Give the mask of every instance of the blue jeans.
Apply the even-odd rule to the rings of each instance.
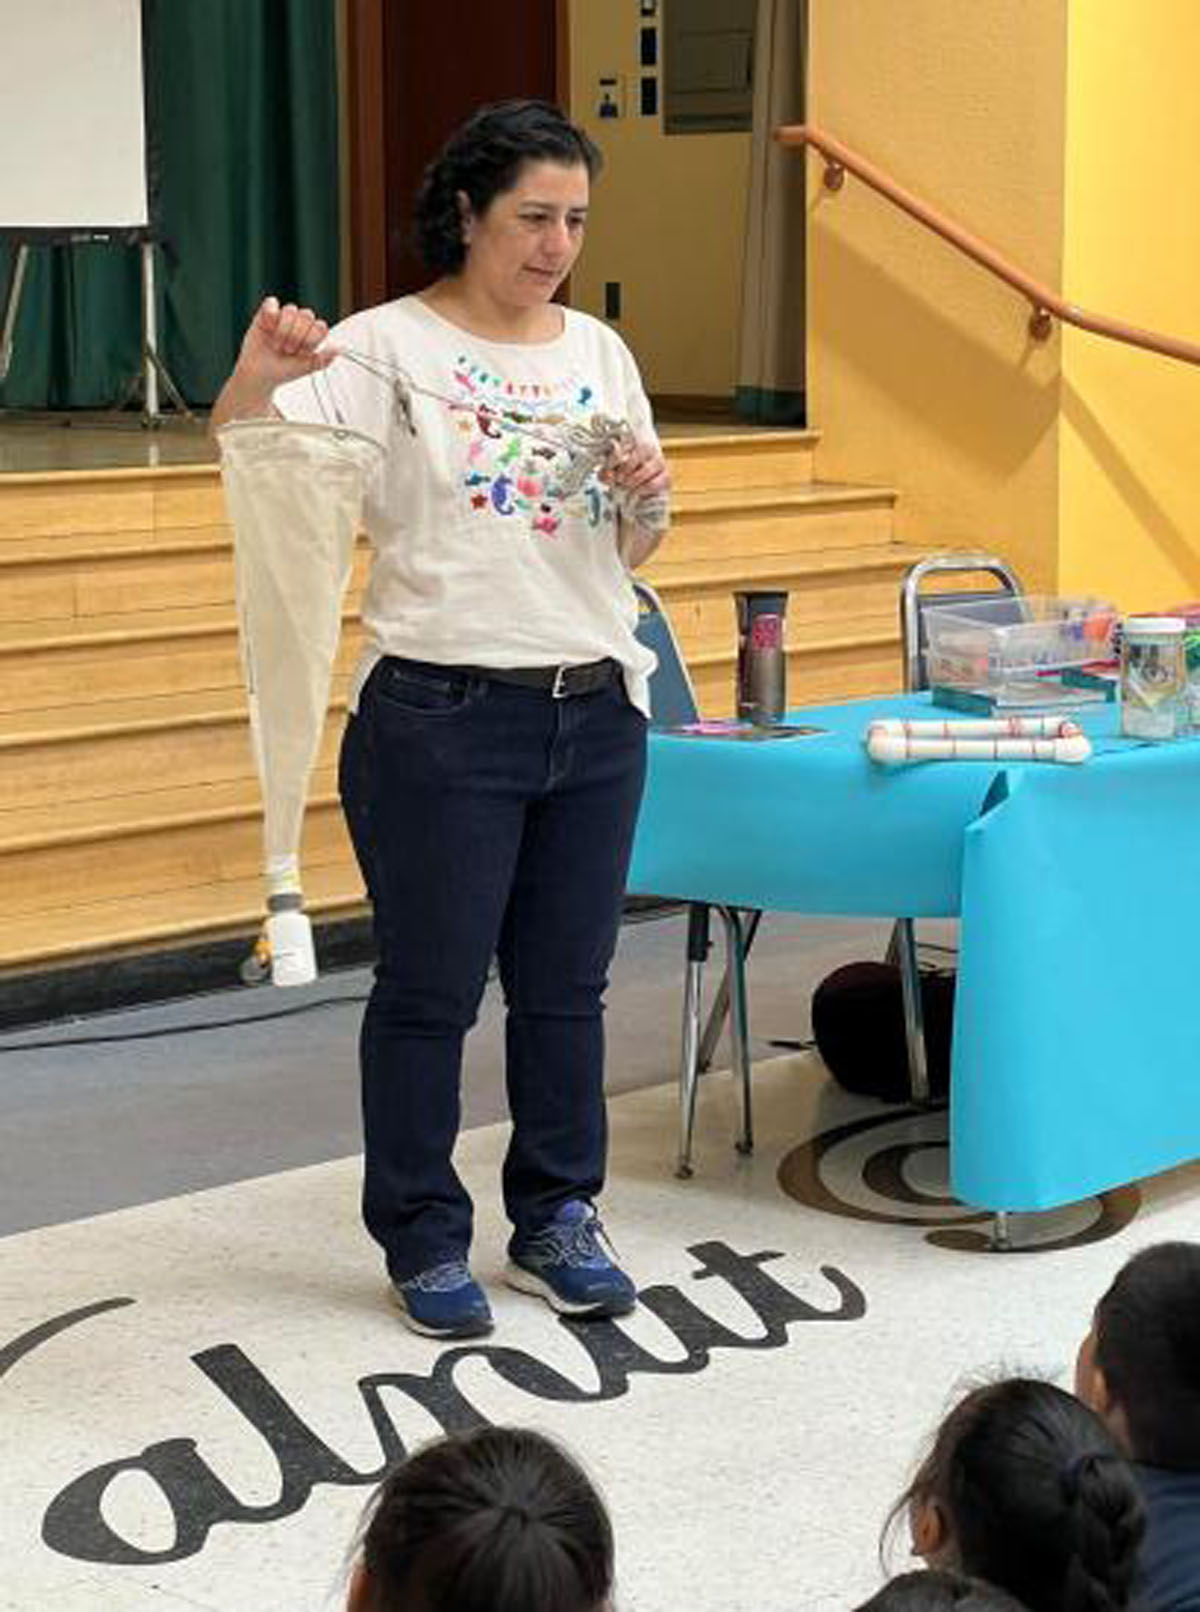
[[[373,669],[342,741],[339,784],[345,815],[373,908],[379,958],[360,1042],[365,1149],[364,1218],[397,1281],[469,1250],[473,1206],[450,1160],[460,1124],[460,1078],[463,1038],[475,1020],[491,959],[497,955],[506,1005],[506,1075],[513,1131],[503,1170],[504,1201],[516,1238],[531,1232],[571,1198],[593,1199],[602,1189],[606,1158],[602,1010],[645,769],[646,724],[619,682],[596,692],[557,700],[547,691],[503,684],[469,672],[387,657]]]

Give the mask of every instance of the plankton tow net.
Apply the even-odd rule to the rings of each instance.
[[[218,431],[223,483],[234,530],[238,615],[253,742],[262,787],[268,916],[265,933],[243,977],[260,978],[268,958],[275,984],[301,984],[316,977],[310,924],[303,913],[298,853],[307,791],[326,716],[332,667],[339,641],[342,605],[367,483],[386,451],[379,442],[343,424],[332,392],[327,399],[314,376],[315,396],[328,420],[323,424],[257,419],[231,423]],[[356,365],[392,394],[394,424],[415,438],[415,394],[546,446],[559,461],[550,496],[564,501],[577,494],[593,474],[617,463],[636,443],[630,424],[601,414],[553,429],[483,405],[470,404],[417,384],[402,366],[374,355],[340,347],[337,360]],[[661,533],[670,518],[666,493],[630,493],[618,486],[613,491],[619,514],[639,525]]]
[[[315,977],[311,929],[302,911],[299,851],[307,791],[326,718],[333,664],[339,645],[342,607],[368,480],[385,451],[377,441],[351,429],[270,419],[233,422],[217,432],[225,494],[234,532],[237,610],[252,737],[264,806],[264,849],[268,915],[265,944],[258,952],[260,965],[269,951],[273,981],[278,984],[298,984]]]

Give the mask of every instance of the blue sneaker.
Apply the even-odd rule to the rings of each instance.
[[[414,1332],[433,1338],[460,1338],[481,1336],[491,1332],[493,1324],[491,1310],[483,1290],[472,1277],[465,1260],[457,1259],[431,1267],[406,1280],[392,1282],[392,1292],[405,1324]]]
[[[635,1308],[638,1296],[632,1280],[610,1259],[601,1222],[591,1204],[575,1199],[562,1205],[551,1220],[537,1231],[510,1244],[505,1280],[514,1289],[544,1298],[559,1313],[572,1316],[597,1317],[625,1315]]]

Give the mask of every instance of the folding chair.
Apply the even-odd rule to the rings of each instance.
[[[929,687],[926,658],[927,634],[925,611],[930,604],[941,606],[974,602],[1000,594],[1014,597],[1014,619],[1021,619],[1021,589],[1017,576],[1005,562],[993,555],[967,553],[933,556],[911,566],[904,576],[900,594],[900,621],[905,692],[917,692]],[[930,1095],[915,922],[912,918],[897,918],[888,948],[888,960],[897,964],[901,979],[911,1099],[917,1104],[928,1104]],[[998,589],[922,592],[921,585],[928,577],[953,574],[991,574],[1000,585]]]
[[[741,1089],[741,1130],[735,1146],[742,1155],[753,1151],[751,1080],[745,965],[747,954],[761,914],[714,903],[725,930],[727,968],[705,1037],[701,1036],[703,970],[710,950],[710,903],[688,903],[688,924],[679,1097],[680,1107],[679,1153],[676,1173],[681,1179],[690,1177],[698,1076],[707,1067],[727,1011],[730,1015],[732,1064]],[[639,605],[638,639],[657,654],[658,665],[650,681],[651,723],[656,728],[677,726],[697,720],[699,712],[694,689],[671,625],[657,593],[647,583],[633,581]]]

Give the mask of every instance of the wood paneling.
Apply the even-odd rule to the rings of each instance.
[[[874,549],[893,540],[893,500],[890,494],[845,495],[832,500],[820,496],[814,488],[772,494],[769,502],[757,502],[761,491],[746,491],[739,495],[706,493],[676,500],[668,550],[671,564],[768,555],[817,554],[831,550]]]
[[[250,808],[241,816],[210,821],[200,817],[162,825],[154,832],[42,845],[0,855],[6,915],[17,918],[74,907],[82,899],[90,904],[135,898],[144,893],[218,886],[226,882],[255,879],[262,871],[262,832],[258,809]],[[305,821],[302,855],[306,874],[315,867],[335,865],[350,875],[354,861],[338,802],[327,800],[311,807]]]
[[[50,537],[68,533],[124,533],[148,530],[154,526],[154,490],[146,478],[134,483],[116,478],[87,478],[83,483],[73,482],[62,483],[56,478],[7,477],[4,482],[4,496],[0,500],[0,543],[7,537]]]
[[[120,901],[88,903],[27,918],[24,922],[0,927],[0,968],[20,969],[47,963],[173,945],[198,937],[252,936],[260,925],[262,910],[262,882],[258,877],[185,889],[146,893]],[[316,916],[342,917],[365,912],[362,885],[349,870],[333,865],[316,867],[306,882],[307,909]]]
[[[789,701],[798,704],[832,703],[867,695],[899,692],[902,676],[898,644],[881,645],[848,645],[841,649],[811,654],[789,653],[787,679]],[[709,717],[728,717],[735,713],[735,657],[729,656],[698,658],[691,668],[693,681],[702,710]]]
[[[103,635],[91,641],[29,641],[0,648],[0,712],[39,707],[62,707],[202,691],[242,689],[242,672],[236,626],[230,618],[202,629],[180,628],[169,634],[156,629],[152,636],[133,633]],[[357,657],[363,634],[358,620],[345,623],[336,664],[339,671],[349,673]]]
[[[384,0],[345,0],[347,60],[346,78],[349,107],[349,211],[351,279],[350,296],[351,312],[375,305],[387,300],[387,182],[385,168],[385,141]]]
[[[231,540],[215,466],[155,471],[0,477],[0,882],[13,920],[0,934],[0,966],[14,967],[255,929],[261,917],[260,810],[237,653]],[[813,481],[814,433],[703,433],[665,443],[674,474],[676,518],[668,544],[647,572],[671,610],[706,713],[727,714],[732,709],[735,649],[731,595],[736,586],[766,581],[789,590],[789,693],[794,700],[826,701],[899,686],[895,606],[900,574],[916,555],[892,542],[893,495],[889,490],[827,487]],[[357,555],[331,709],[305,827],[305,898],[317,914],[361,911],[362,888],[340,819],[334,780],[346,685],[362,630],[356,613],[370,557],[364,543]]]
[[[389,298],[421,289],[432,278],[411,245],[412,206],[425,169],[450,134],[483,104],[520,96],[554,100],[558,89],[557,0],[509,0],[503,5],[480,4],[478,0],[395,0],[384,8],[382,73]]]
[[[771,487],[778,489],[804,486],[813,480],[815,451],[820,437],[817,432],[706,434],[692,438],[668,439],[666,446],[670,460],[673,488],[676,495],[696,491],[713,491]]]

